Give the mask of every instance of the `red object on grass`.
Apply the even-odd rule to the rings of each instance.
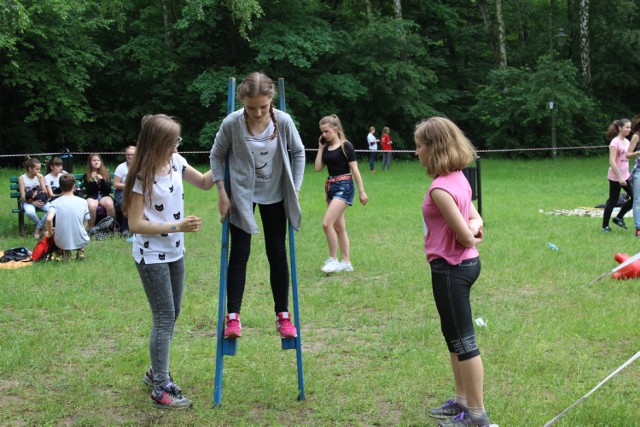
[[[638,260],[617,271],[612,274],[612,278],[620,280],[623,279],[627,279],[640,278],[640,260]],[[620,264],[624,262],[631,257],[625,253],[616,253],[615,260]]]

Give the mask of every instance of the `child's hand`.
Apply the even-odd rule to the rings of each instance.
[[[221,216],[220,223],[224,222],[225,218],[230,214],[231,210],[231,204],[226,192],[221,191],[218,196],[218,206],[219,212]]]
[[[180,231],[185,232],[196,232],[200,230],[202,223],[201,218],[191,215],[186,217],[183,221],[180,222]]]
[[[368,201],[368,197],[364,191],[359,193],[359,199],[362,205],[364,206],[366,205]]]
[[[479,240],[478,241],[477,243],[480,243],[483,239],[484,235],[483,230],[483,226],[480,226],[476,231],[474,234],[474,237]]]

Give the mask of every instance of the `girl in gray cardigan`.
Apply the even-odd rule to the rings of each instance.
[[[300,136],[290,116],[286,113],[273,108],[272,101],[275,91],[275,86],[272,80],[262,73],[255,72],[248,75],[238,87],[237,95],[244,107],[228,116],[223,120],[211,150],[210,159],[213,180],[218,190],[218,207],[223,221],[229,215],[231,243],[227,280],[227,311],[224,338],[235,339],[241,336],[240,312],[246,279],[246,268],[251,248],[251,235],[259,233],[254,213],[257,204],[262,219],[267,257],[270,265],[270,279],[276,317],[276,329],[284,339],[298,336],[296,330],[290,319],[288,308],[289,274],[285,241],[288,219],[296,230],[300,228],[301,213],[298,197],[304,174],[305,152]],[[226,191],[224,185],[225,158],[227,154],[230,174],[230,195]],[[293,161],[293,171],[289,162],[288,150]]]

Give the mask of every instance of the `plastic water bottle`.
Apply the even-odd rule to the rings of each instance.
[[[558,251],[559,249],[554,243],[550,242],[548,242],[547,245],[547,247],[554,251]]]

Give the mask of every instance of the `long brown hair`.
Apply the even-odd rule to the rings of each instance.
[[[91,162],[94,157],[98,157],[100,159],[101,163],[100,167],[97,172],[102,176],[104,180],[109,181],[110,177],[108,169],[107,169],[101,156],[97,153],[93,153],[88,156],[85,174],[85,181],[91,181],[92,179],[91,175],[93,171],[92,167]]]
[[[422,121],[417,124],[414,135],[416,143],[425,144],[427,149],[427,164],[426,166],[427,174],[433,178],[447,175],[452,172],[462,170],[476,158],[476,152],[474,147],[457,125],[447,118],[439,117],[433,117]]]
[[[610,141],[611,140],[619,134],[621,130],[627,123],[631,123],[630,119],[624,118],[618,120],[614,120],[610,125],[607,131],[607,137]]]
[[[172,151],[181,132],[181,126],[174,118],[164,114],[158,114],[151,116],[143,122],[142,128],[137,142],[135,155],[128,173],[128,178],[125,183],[123,210],[127,215],[127,208],[130,204],[134,183],[139,179],[142,185],[142,193],[145,198],[145,204],[150,205],[155,177],[166,163],[168,154]]]
[[[275,93],[275,84],[269,77],[262,73],[258,72],[252,72],[243,79],[237,89],[237,96],[240,101],[243,101],[246,97],[253,98],[260,96],[265,96],[273,98]],[[278,129],[278,123],[275,116],[273,105],[271,103],[269,110],[270,115],[274,125],[274,132],[270,137],[271,141],[276,138]],[[246,111],[244,115],[246,121],[248,116]]]

